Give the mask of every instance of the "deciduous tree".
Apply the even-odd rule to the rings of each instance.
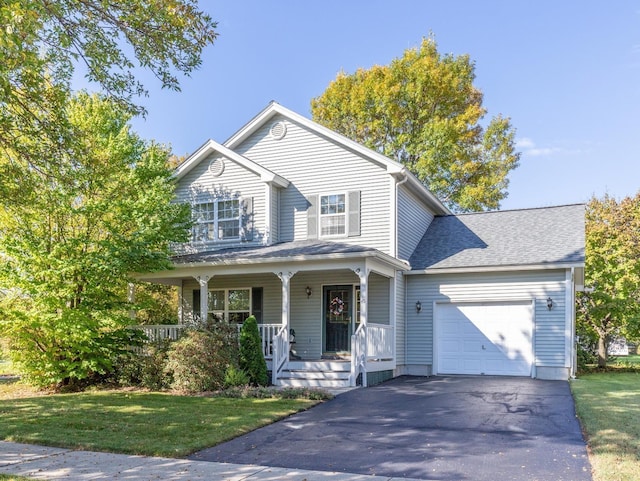
[[[620,201],[606,194],[602,199],[594,198],[588,204],[586,216],[586,254],[585,284],[593,287],[593,292],[579,293],[577,319],[580,328],[595,335],[598,340],[598,367],[605,367],[607,360],[607,349],[612,336],[619,335],[626,336],[631,339],[637,339],[640,334],[640,192],[634,197],[626,197]]]
[[[320,97],[314,98],[311,105],[314,120],[405,165],[433,192],[447,205],[457,211],[469,211],[498,208],[501,200],[507,196],[508,173],[519,165],[519,153],[515,152],[514,139],[515,132],[508,119],[500,116],[494,117],[485,128],[480,124],[487,112],[483,105],[483,93],[473,85],[475,78],[475,66],[468,56],[440,55],[434,38],[426,38],[419,47],[406,50],[403,56],[392,61],[389,65],[357,70],[354,74],[340,73]]]
[[[152,271],[169,267],[169,242],[184,241],[190,223],[188,207],[174,202],[174,184],[167,163],[169,153],[163,146],[144,141],[129,129],[130,115],[126,109],[102,97],[82,93],[68,103],[65,117],[76,134],[66,153],[50,152],[37,169],[22,169],[16,183],[15,201],[0,210],[0,286],[7,294],[0,303],[2,331],[9,336],[13,357],[29,380],[39,385],[66,384],[100,373],[108,372],[116,355],[128,347],[130,331],[125,328],[130,321],[126,290],[132,272]]]
[[[137,97],[147,94],[145,88],[137,77],[137,69],[142,68],[151,72],[165,88],[179,89],[178,74],[188,74],[200,65],[202,50],[216,38],[216,23],[198,8],[196,0],[127,0],[113,1],[91,0],[11,0],[0,4],[0,132],[0,200],[12,201],[13,186],[10,182],[21,175],[21,167],[25,162],[32,168],[40,169],[45,161],[56,162],[48,153],[56,150],[62,157],[74,138],[66,114],[66,104],[74,77],[82,74],[128,111],[136,114],[145,111],[137,102]]]

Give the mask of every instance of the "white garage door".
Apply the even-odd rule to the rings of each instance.
[[[437,363],[435,367],[438,374],[473,374],[530,376],[533,360],[533,319],[531,302],[512,302],[508,303],[480,303],[446,304],[436,305],[436,351]]]

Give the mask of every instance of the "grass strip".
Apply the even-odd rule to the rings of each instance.
[[[218,444],[312,406],[319,401],[305,399],[190,397],[159,393],[105,391],[19,398],[0,400],[0,439],[11,441],[86,450],[171,457],[182,457],[204,448]]]
[[[579,379],[570,383],[576,406],[576,411],[586,435],[590,450],[590,459],[594,474],[594,481],[636,481],[640,479],[640,373],[626,373],[607,372],[581,375]]]

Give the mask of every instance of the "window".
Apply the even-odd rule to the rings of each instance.
[[[212,242],[226,240],[236,240],[240,238],[240,203],[239,199],[227,199],[210,202],[195,204],[192,209],[194,224],[192,237],[194,242]]]
[[[320,236],[331,236],[344,235],[346,231],[346,219],[345,194],[320,195]]]
[[[208,307],[209,315],[220,320],[225,320],[231,323],[242,323],[251,313],[251,289],[247,288],[241,289],[231,289],[209,290],[208,303]]]

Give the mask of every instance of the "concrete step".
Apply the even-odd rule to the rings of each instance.
[[[294,360],[288,362],[288,368],[292,370],[321,371],[350,372],[351,366],[350,361],[337,361],[333,360],[329,361],[292,361]]]
[[[349,371],[319,371],[297,370],[290,369],[282,371],[281,377],[285,378],[306,379],[325,379],[329,380],[334,379],[346,379],[348,380],[350,373]]]
[[[279,386],[290,387],[305,387],[334,388],[344,388],[349,387],[349,380],[335,379],[309,379],[287,378],[279,378]]]

